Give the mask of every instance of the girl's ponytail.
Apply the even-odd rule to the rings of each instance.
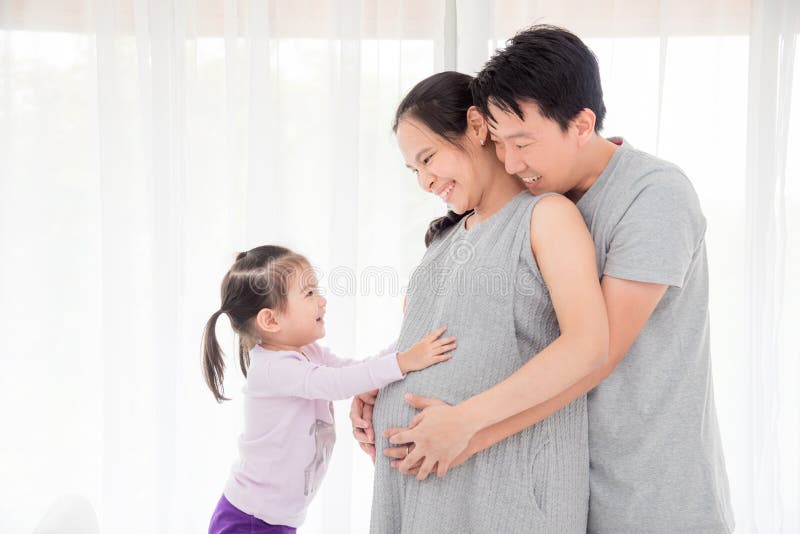
[[[224,361],[224,354],[217,340],[215,329],[218,317],[225,312],[221,309],[213,314],[206,324],[203,337],[203,367],[205,380],[218,403],[229,399],[224,396],[223,391],[223,384],[225,364]]]

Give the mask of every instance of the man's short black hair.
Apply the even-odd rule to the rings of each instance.
[[[506,42],[506,48],[497,51],[477,75],[471,85],[474,103],[491,121],[496,120],[489,111],[490,103],[507,112],[512,110],[520,119],[524,119],[519,103],[527,101],[536,102],[543,117],[556,121],[565,132],[570,122],[583,108],[591,109],[596,116],[595,131],[601,131],[605,112],[597,59],[591,50],[574,34],[562,28],[549,25],[536,25],[519,33]]]

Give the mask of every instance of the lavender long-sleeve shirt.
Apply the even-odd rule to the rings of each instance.
[[[309,504],[315,494],[326,471],[335,440],[335,430],[332,400],[345,399],[366,391],[377,389],[402,378],[394,344],[379,354],[364,361],[339,358],[327,349],[315,343],[301,348],[302,352],[269,350],[257,345],[250,353],[251,360],[245,389],[245,421],[243,434],[239,438],[239,460],[233,467],[224,492],[227,499],[237,508],[270,524],[297,527],[302,524]]]

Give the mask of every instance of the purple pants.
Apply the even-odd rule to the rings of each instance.
[[[271,525],[234,507],[223,495],[220,499],[213,513],[209,527],[208,534],[296,534],[296,528],[280,525]]]

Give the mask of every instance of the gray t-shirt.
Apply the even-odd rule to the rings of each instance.
[[[599,273],[616,278],[669,285],[666,293],[627,354],[610,376],[588,394],[590,465],[590,506],[588,532],[602,534],[647,533],[730,533],[734,523],[713,394],[709,339],[708,273],[705,240],[706,222],[691,183],[677,166],[635,149],[618,138],[610,140],[620,145],[602,174],[577,204],[595,241]]]

